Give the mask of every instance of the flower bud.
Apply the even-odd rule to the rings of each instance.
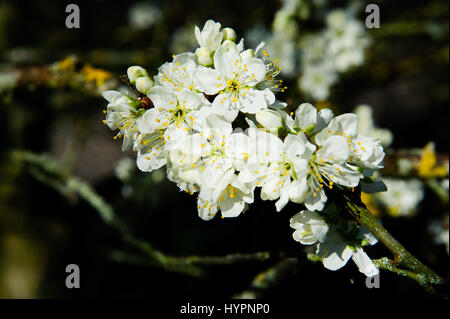
[[[228,40],[225,40],[222,42],[222,46],[235,46],[236,48],[236,43],[233,41],[226,39]]]
[[[195,53],[199,64],[205,66],[209,66],[213,64],[213,59],[212,61],[211,53],[212,53],[210,49],[206,47],[200,47],[202,48],[198,48]]]
[[[150,90],[153,86],[153,80],[146,76],[142,76],[137,78],[135,83],[136,89],[140,92],[144,94],[147,94],[148,90]]]
[[[222,40],[224,41],[226,40],[235,41],[237,37],[236,33],[232,28],[226,27],[227,28],[223,28],[221,32],[223,37]]]
[[[144,76],[148,77],[148,75],[147,71],[143,68],[139,66],[132,66],[127,69],[127,75],[130,82],[134,85],[138,77]]]
[[[281,115],[277,112],[273,110],[267,109],[263,109],[255,114],[256,118],[256,119],[263,127],[267,129],[271,132],[273,133],[277,133],[279,128],[283,127],[283,123]]]
[[[255,56],[255,53],[253,49],[248,49],[244,51],[240,54],[240,55],[242,59],[242,60],[246,60]]]

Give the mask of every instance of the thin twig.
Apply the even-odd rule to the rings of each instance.
[[[247,289],[241,292],[234,295],[233,298],[238,299],[250,299],[261,298],[269,290],[273,288],[292,276],[297,270],[298,266],[298,258],[283,258],[277,263],[273,266],[266,270],[258,274],[252,281]]]

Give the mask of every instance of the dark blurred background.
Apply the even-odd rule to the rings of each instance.
[[[112,81],[125,73],[129,65],[142,65],[152,74],[179,49],[195,50],[193,25],[201,27],[208,18],[235,29],[239,38],[258,24],[270,29],[276,12],[283,3],[279,1],[147,1],[158,10],[156,22],[144,27],[131,23],[130,8],[144,1],[75,1],[81,10],[81,29],[67,29],[65,8],[69,1],[16,1],[0,0],[0,72],[27,72],[26,85],[17,85],[11,89],[0,89],[0,133],[2,137],[0,176],[0,298],[65,298],[92,297],[162,298],[211,297],[228,298],[246,289],[254,277],[275,263],[273,259],[234,265],[209,267],[206,278],[197,278],[148,266],[119,262],[110,257],[113,250],[129,251],[115,230],[105,224],[91,206],[77,196],[64,196],[36,179],[25,166],[10,159],[10,151],[20,149],[49,154],[60,161],[71,174],[89,182],[139,238],[152,243],[154,247],[173,255],[220,255],[261,251],[303,251],[303,247],[293,240],[288,219],[300,209],[291,203],[281,213],[276,213],[272,202],[256,201],[246,213],[237,218],[202,221],[197,215],[195,197],[178,191],[176,185],[166,180],[164,171],[147,174],[131,169],[131,176],[121,180],[115,172],[118,161],[125,157],[134,158],[134,153],[122,153],[120,142],[113,139],[114,133],[101,123],[105,101],[95,89],[74,85],[44,85],[47,74],[39,70],[73,55],[82,63],[110,72]],[[372,106],[376,125],[392,131],[394,138],[391,149],[421,148],[429,141],[434,141],[437,153],[448,154],[448,49],[448,1],[391,1],[369,1],[378,4],[381,11],[381,28],[368,30],[373,39],[363,65],[341,76],[325,104],[334,108],[337,113],[350,112],[360,103]],[[292,277],[266,292],[266,297],[318,296],[325,298],[361,296],[389,298],[399,296],[430,297],[416,282],[387,272],[381,272],[381,289],[366,289],[365,278],[351,261],[337,273],[327,270],[319,263],[309,262],[301,252],[298,268]],[[443,277],[448,275],[448,255],[444,246],[435,244],[425,225],[448,212],[448,206],[441,203],[433,192],[425,188],[425,196],[414,218],[383,217],[384,226],[416,256]],[[286,79],[288,90],[277,97],[288,102],[293,110],[300,103],[310,101],[297,87],[294,79]],[[79,264],[81,271],[81,289],[65,288],[65,266],[72,263]],[[389,252],[380,244],[365,249],[372,258],[389,256]],[[320,25],[305,21],[298,31],[319,29]],[[348,1],[333,1],[329,8],[346,7]],[[188,38],[182,38],[183,27],[188,29]],[[359,17],[364,21],[366,14],[362,9]]]

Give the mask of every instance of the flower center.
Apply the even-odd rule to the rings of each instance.
[[[232,93],[236,92],[240,90],[240,83],[235,79],[231,80],[228,80],[227,84],[228,88],[228,90]]]

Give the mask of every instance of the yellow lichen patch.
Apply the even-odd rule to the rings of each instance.
[[[422,149],[421,158],[419,164],[417,167],[417,171],[419,176],[424,178],[437,177],[444,177],[448,175],[447,170],[445,166],[436,166],[437,162],[436,157],[434,143],[430,142]]]
[[[107,80],[113,77],[111,73],[98,68],[95,68],[89,65],[85,65],[81,70],[81,73],[85,80],[85,81],[90,82],[95,82],[96,86],[100,86]]]
[[[62,71],[73,71],[75,70],[76,58],[72,56],[69,56],[64,59],[58,62],[57,63],[57,68]]]

